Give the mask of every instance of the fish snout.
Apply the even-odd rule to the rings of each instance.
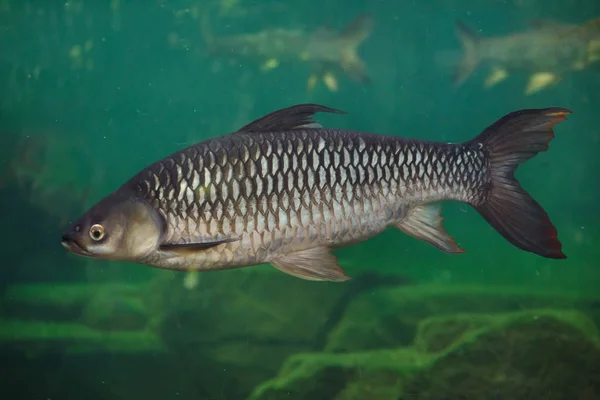
[[[75,240],[75,233],[71,231],[67,231],[62,234],[61,242],[64,247]]]
[[[63,233],[61,239],[61,243],[64,248],[69,251],[76,254],[83,255],[89,255],[89,252],[78,242],[77,237],[79,233],[75,230],[70,230]]]

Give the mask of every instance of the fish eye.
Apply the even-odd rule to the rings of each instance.
[[[102,240],[105,234],[103,226],[99,224],[96,224],[92,225],[89,231],[90,236],[93,240],[97,241]]]

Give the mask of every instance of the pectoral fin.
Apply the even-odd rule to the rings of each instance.
[[[535,93],[543,89],[560,81],[560,77],[554,73],[546,72],[539,72],[530,76],[525,92],[526,95],[530,95]]]
[[[504,80],[508,77],[508,73],[505,69],[497,67],[494,67],[491,72],[486,79],[484,85],[485,88],[489,88],[499,83]]]
[[[274,267],[286,273],[305,280],[342,282],[350,279],[339,266],[336,258],[327,247],[318,247],[281,255],[270,262]]]
[[[165,251],[177,253],[182,256],[188,254],[206,250],[208,249],[222,244],[235,242],[241,240],[238,238],[226,238],[222,239],[207,241],[201,241],[185,243],[166,243],[159,246],[160,250]]]
[[[396,227],[409,235],[429,243],[441,250],[450,253],[464,253],[465,251],[457,245],[453,238],[448,235],[442,225],[441,207],[438,205],[431,204],[414,207],[402,221],[396,224]]]

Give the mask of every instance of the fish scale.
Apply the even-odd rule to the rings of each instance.
[[[296,251],[318,242],[334,248],[347,241],[361,240],[375,235],[406,213],[407,207],[414,202],[439,200],[443,197],[467,202],[477,194],[485,180],[484,155],[482,151],[451,144],[421,143],[390,136],[368,135],[339,130],[312,129],[253,134],[241,133],[214,139],[176,154],[152,166],[140,181],[132,181],[168,223],[164,238],[167,242],[186,243],[196,238],[211,239],[241,234],[241,241],[228,244],[220,249],[191,259],[188,266],[198,268],[213,262],[238,264],[268,261],[267,251],[275,254],[285,246],[292,246]],[[479,172],[465,176],[465,165]],[[164,192],[173,193],[171,201],[165,199]],[[193,197],[185,195],[188,190],[194,193]],[[212,210],[204,214],[198,210]]]
[[[363,241],[393,226],[448,253],[464,252],[444,230],[438,202],[456,200],[472,205],[502,236],[515,246],[548,258],[565,258],[555,228],[540,205],[524,191],[514,177],[516,167],[547,147],[554,135],[552,126],[565,119],[570,110],[559,108],[522,110],[507,114],[470,141],[456,144],[432,142],[337,129],[325,129],[311,118],[317,112],[342,113],[323,105],[303,104],[276,111],[254,121],[233,133],[199,143],[175,153],[145,168],[86,212],[63,236],[63,246],[75,253],[87,256],[135,262],[173,270],[209,270],[235,268],[268,262],[282,271],[302,279],[340,281],[348,279],[331,250]]]

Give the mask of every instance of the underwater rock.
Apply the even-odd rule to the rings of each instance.
[[[345,314],[348,305],[363,292],[383,286],[396,286],[405,284],[404,278],[394,278],[373,274],[358,276],[343,284],[332,282],[312,282],[285,275],[272,268],[253,267],[237,270],[197,273],[197,285],[187,290],[184,274],[161,275],[147,292],[151,298],[147,301],[153,314],[166,315],[161,324],[165,338],[176,347],[181,347],[188,337],[194,343],[206,343],[243,341],[300,346],[319,350],[324,346],[328,333]]]
[[[186,279],[185,273],[162,274],[147,292],[150,297],[147,302],[153,315],[165,315],[156,328],[169,348],[189,364],[195,364],[198,357],[202,357],[202,369],[214,370],[212,378],[225,383],[226,392],[214,393],[215,397],[241,398],[255,387],[257,382],[263,381],[274,375],[289,356],[296,353],[322,350],[325,345],[329,332],[344,315],[347,307],[360,293],[385,285],[390,286],[405,284],[405,278],[392,278],[375,274],[356,276],[343,284],[332,282],[312,282],[285,275],[270,267],[255,267],[246,269],[201,273],[196,273],[194,279]],[[197,383],[205,387],[215,387],[211,382],[202,380]]]
[[[134,285],[114,284],[93,285],[89,284],[54,284],[28,284],[9,286],[4,295],[0,312],[0,348],[16,352],[24,351],[28,354],[97,353],[138,353],[163,351],[164,347],[160,337],[150,330],[151,320],[142,299],[142,290]]]
[[[494,317],[484,314],[459,314],[455,315],[426,318],[419,323],[414,343],[415,348],[421,351],[429,353],[435,353],[443,351],[455,343],[458,342],[474,329],[478,329],[490,324],[493,321]]]
[[[149,326],[151,318],[145,304],[144,287],[140,286],[121,284],[61,284],[53,283],[51,284],[27,284],[11,286],[7,288],[3,301],[2,316],[8,318],[13,318],[83,324],[95,329],[104,330],[141,330]]]
[[[527,288],[517,288],[488,286],[432,285],[407,286],[392,288],[382,288],[373,292],[364,294],[355,299],[349,306],[339,324],[330,332],[327,342],[326,350],[336,352],[350,352],[406,346],[413,343],[420,323],[427,318],[434,316],[451,316],[451,324],[463,324],[468,322],[456,318],[457,314],[467,313],[485,315],[541,308],[564,309],[578,309],[590,313],[591,318],[597,300],[592,297],[588,298],[580,294],[548,292],[537,292]],[[460,329],[458,326],[449,329]]]
[[[114,290],[103,290],[99,292],[96,292],[86,305],[80,319],[86,325],[99,330],[110,331],[122,331],[141,330],[145,329],[148,324],[149,320],[146,309],[141,299],[136,296],[127,296],[126,293],[115,292]]]
[[[562,399],[600,399],[600,344],[596,327],[584,314],[576,311],[552,310],[532,310],[494,315],[460,315],[452,325],[452,316],[436,317],[423,321],[417,329],[419,333],[413,347],[340,354],[300,354],[290,357],[277,376],[256,388],[250,398],[254,400],[302,399],[321,400],[479,400],[502,399],[520,400],[531,399],[557,400]],[[445,331],[451,324],[454,329]]]
[[[166,351],[159,337],[148,331],[117,331],[109,332],[97,330],[81,324],[64,322],[57,322],[35,321],[2,318],[0,322],[0,350],[5,354],[19,353],[31,358],[44,355],[55,354],[63,356],[67,354],[101,354],[120,353],[124,354],[141,353],[159,354]]]
[[[298,354],[289,358],[280,371],[277,377],[257,387],[251,395],[249,400],[277,400],[281,399],[294,400],[306,399],[317,400],[397,400],[402,393],[402,383],[432,363],[434,356],[424,354],[408,349],[382,350],[362,353],[340,354]]]
[[[471,332],[444,352],[430,367],[413,377],[405,386],[405,393],[399,400],[419,400],[464,399],[475,400],[506,399],[517,400],[536,399],[553,400],[576,399],[600,399],[600,342],[596,328],[586,316],[578,312],[546,310],[537,312],[533,311],[492,317],[488,326]]]

